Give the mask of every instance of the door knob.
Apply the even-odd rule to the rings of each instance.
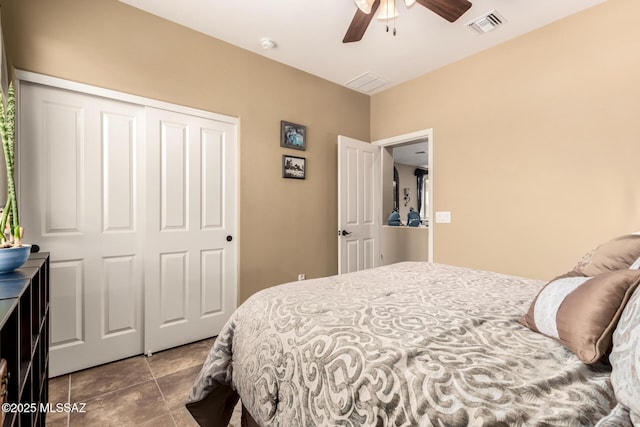
[[[227,235],[226,238],[227,241],[230,242],[234,239],[233,238],[231,235]]]
[[[342,230],[341,234],[342,236],[346,236],[352,234],[352,232],[349,232],[345,230]]]

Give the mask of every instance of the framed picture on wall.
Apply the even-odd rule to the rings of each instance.
[[[306,126],[300,125],[293,123],[285,121],[281,121],[281,139],[280,146],[300,150],[306,150]]]
[[[282,155],[282,174],[283,178],[305,179],[306,175],[306,158],[287,155]]]

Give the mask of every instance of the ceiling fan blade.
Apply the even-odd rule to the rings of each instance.
[[[464,14],[473,4],[466,0],[415,0],[419,3],[445,19],[450,22],[454,22]]]
[[[356,13],[343,39],[343,43],[347,43],[354,42],[361,40],[378,7],[380,3],[380,0],[375,0],[372,6],[370,14],[363,13],[359,8],[356,9]]]

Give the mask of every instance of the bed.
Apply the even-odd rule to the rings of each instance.
[[[606,268],[591,277],[586,269],[599,259],[594,251],[574,269],[548,282],[441,264],[406,262],[348,274],[279,285],[254,294],[236,310],[216,340],[195,382],[186,407],[202,426],[226,426],[239,398],[243,404],[243,417],[259,426],[511,426],[515,425],[640,426],[640,295],[633,294],[640,281],[640,270],[628,270],[634,259]],[[548,308],[555,284],[570,281],[577,290],[555,307],[558,324],[554,337],[541,313]],[[584,308],[580,303],[607,300],[607,307]],[[615,292],[601,294],[611,281],[616,282]],[[590,324],[590,319],[599,316],[603,327]],[[626,397],[618,396],[620,390],[626,390]],[[640,238],[634,239],[637,244],[640,257]]]

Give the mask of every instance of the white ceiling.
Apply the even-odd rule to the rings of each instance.
[[[370,73],[390,82],[375,90],[362,92],[372,94],[421,75],[599,3],[606,0],[470,0],[473,5],[456,23],[450,23],[417,3],[407,9],[401,0],[396,0],[399,13],[396,23],[397,37],[385,31],[386,22],[373,19],[362,40],[354,43],[343,44],[342,40],[356,10],[353,0],[119,0],[125,3],[288,65],[342,85],[365,73]],[[494,9],[507,20],[505,24],[488,33],[479,35],[465,25]],[[265,37],[273,39],[277,45],[273,50],[263,50],[260,40]]]
[[[394,163],[409,165],[414,166],[428,167],[428,142],[424,140],[419,140],[413,142],[393,147],[393,153]]]

